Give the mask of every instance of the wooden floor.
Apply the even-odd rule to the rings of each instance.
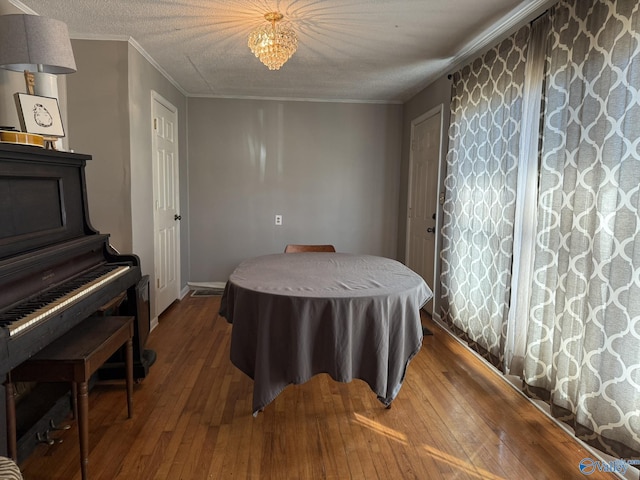
[[[120,384],[98,384],[90,393],[90,476],[92,480],[135,479],[329,479],[585,479],[579,470],[579,462],[590,454],[463,347],[433,324],[428,324],[435,334],[425,337],[421,351],[410,364],[405,382],[391,409],[384,409],[364,382],[336,383],[324,374],[314,377],[308,384],[289,387],[255,419],[251,414],[252,381],[229,363],[230,324],[217,316],[219,297],[187,298],[169,308],[149,337],[148,347],[157,351],[158,359],[147,378],[134,389],[134,418],[127,420],[124,387]],[[26,480],[80,480],[77,432],[74,422],[72,429],[57,436],[65,441],[51,447],[41,445],[26,461],[19,462]],[[586,479],[613,478],[595,472]]]

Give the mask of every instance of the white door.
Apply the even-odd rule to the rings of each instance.
[[[434,112],[430,112],[412,122],[409,182],[409,196],[407,232],[407,266],[423,277],[431,290],[435,292],[435,263],[438,187],[439,170],[441,146],[441,108]],[[433,315],[433,298],[423,307],[427,312]]]
[[[177,126],[177,110],[169,103],[158,95],[152,92],[153,160],[154,206],[155,296],[155,315],[159,316],[172,302],[179,298],[180,282],[179,277],[180,253],[180,227],[179,200]]]

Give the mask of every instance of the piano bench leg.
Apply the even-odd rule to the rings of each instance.
[[[16,426],[15,392],[14,384],[9,380],[5,383],[6,403],[7,440],[8,456],[15,462],[17,462],[17,449]]]
[[[126,390],[127,398],[128,416],[132,417],[133,365],[133,355],[134,317],[108,317],[101,317],[99,322],[87,319],[10,372],[7,378],[9,384],[12,380],[31,381],[67,381],[71,384],[74,415],[77,421],[80,446],[82,480],[88,479],[89,447],[88,382],[93,374],[106,359],[124,345],[126,349],[127,386]],[[13,418],[15,418],[15,405],[7,393],[7,416],[14,410]],[[8,430],[8,438],[15,437],[15,419],[10,432]],[[7,392],[13,392],[13,385],[8,385]]]
[[[81,471],[81,478],[84,480],[88,479],[89,439],[89,432],[88,419],[89,415],[88,408],[88,389],[87,382],[83,382],[78,383],[77,393],[78,415],[77,422],[78,426],[80,449]]]
[[[75,382],[71,382],[71,393],[72,411],[73,419],[76,420],[78,419],[78,406],[77,395],[78,397],[77,383]]]

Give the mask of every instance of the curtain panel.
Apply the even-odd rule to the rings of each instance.
[[[572,424],[577,436],[595,447],[620,458],[640,458],[640,63],[640,7],[637,0],[563,0],[551,10],[551,36],[546,78],[537,228],[530,313],[524,371],[525,390],[531,395],[549,401],[553,415]]]
[[[507,336],[504,355],[504,373],[522,376],[526,346],[526,335],[529,315],[533,261],[535,250],[535,229],[537,214],[538,181],[542,118],[541,118],[544,77],[549,29],[549,16],[545,14],[532,22],[526,62],[522,117],[518,166],[518,177],[514,229],[512,277],[510,305],[507,322]]]
[[[442,232],[443,246],[441,253],[442,271],[441,275],[442,289],[441,318],[472,347],[498,368],[502,368],[507,331],[506,322],[509,307],[518,160],[525,68],[530,29],[527,25],[454,75],[451,107],[452,121],[449,133],[450,145],[446,164],[444,215]]]

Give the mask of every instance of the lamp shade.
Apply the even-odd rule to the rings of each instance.
[[[57,20],[34,15],[18,14],[0,15],[0,68],[17,71],[23,71],[42,72],[56,74],[68,74],[76,71],[76,65],[66,24]]]

